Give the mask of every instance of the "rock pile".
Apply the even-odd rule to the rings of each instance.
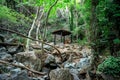
[[[62,53],[60,54],[55,50],[50,47],[45,45],[45,49],[48,49],[46,50],[50,52],[48,54],[45,50],[45,53],[42,53],[40,46],[32,45],[32,51],[24,52],[20,52],[16,53],[13,55],[8,53],[9,50],[9,52],[19,50],[14,47],[12,47],[8,48],[8,50],[3,46],[4,47],[0,47],[0,60],[2,60],[18,65],[26,67],[30,69],[35,70],[40,72],[44,72],[48,74],[43,75],[39,75],[37,74],[31,73],[31,71],[22,68],[14,67],[16,66],[6,65],[2,65],[0,62],[0,80],[50,80],[79,80],[87,78],[85,77],[79,77],[79,75],[84,74],[86,74],[88,69],[91,65],[92,55],[91,50],[89,47],[85,46],[80,46],[76,44],[58,44],[54,46],[58,47],[56,48]],[[62,62],[60,55],[62,56],[63,60]]]

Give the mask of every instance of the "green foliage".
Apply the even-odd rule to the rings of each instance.
[[[100,46],[102,47],[98,47],[98,49],[103,50],[106,48],[110,48],[109,49],[112,56],[112,53],[115,53],[116,55],[117,51],[119,51],[120,49],[117,47],[120,47],[120,39],[119,41],[120,37],[119,38],[120,34],[120,32],[119,34],[120,28],[117,26],[120,26],[120,24],[118,22],[120,21],[119,17],[120,19],[120,11],[119,2],[118,4],[117,0],[99,0],[98,4],[96,8],[96,14],[97,18],[98,22],[97,20],[98,26],[96,32],[98,34],[96,38],[97,38],[96,41],[96,46]]]
[[[6,28],[17,31],[24,34],[28,32],[26,30],[30,29],[27,27],[29,27],[31,22],[32,22],[30,18],[25,16],[24,14],[18,13],[18,12],[3,5],[0,5],[0,23],[1,21],[0,25],[4,27],[5,28]],[[18,35],[14,36],[16,35],[12,36],[14,35],[11,36],[11,34],[8,35],[14,38],[19,42],[21,43],[25,43],[25,41],[23,38],[16,36]]]
[[[80,17],[78,23],[78,25],[83,25],[85,23],[83,19]]]
[[[107,75],[113,75],[113,77],[119,77],[120,71],[120,57],[116,58],[114,57],[110,57],[108,58],[102,63],[98,66],[98,71],[99,71]]]
[[[71,5],[70,10],[71,15],[70,16],[70,31],[73,31],[73,24],[74,26],[73,22],[74,16],[73,9],[74,11],[74,7],[75,6]]]
[[[17,18],[16,17],[17,13],[6,7],[7,6],[0,5],[0,19],[7,20],[11,22],[16,23],[17,22]]]
[[[0,4],[3,4],[7,1],[4,0],[0,0]]]
[[[119,19],[118,19],[120,15],[120,11],[119,8],[120,8],[118,4],[116,4],[112,1],[106,0],[100,0],[98,5],[97,8],[97,17],[99,21],[99,23],[98,23],[100,26],[100,30],[102,30],[102,34],[103,34],[105,38],[106,35],[106,37],[110,36],[108,35],[111,34],[111,28],[113,31],[113,27],[116,27],[114,28],[115,30],[118,25],[116,25],[120,23],[118,23]]]
[[[114,44],[120,44],[120,39],[118,38],[117,38],[113,40]]]
[[[73,35],[75,36],[76,35],[80,35],[80,34],[84,36],[85,36],[84,31],[85,33],[85,27],[83,26],[79,26],[81,27],[75,27],[73,31]]]
[[[86,38],[82,39],[84,40],[78,39],[76,41],[80,46],[83,45],[88,45],[88,42]]]
[[[25,23],[31,22],[31,19],[27,17],[24,16],[26,15],[20,14],[17,12],[11,9],[6,7],[7,6],[0,5],[0,12],[1,10],[0,15],[0,20],[6,21],[8,23],[14,24],[18,25],[21,24],[25,26],[29,26]]]
[[[67,3],[71,1],[72,0],[62,0],[66,3]]]

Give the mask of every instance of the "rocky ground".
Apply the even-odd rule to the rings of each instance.
[[[55,45],[60,52],[61,53],[56,52],[58,51],[54,49],[53,48],[47,45],[43,45],[45,50],[43,54],[41,50],[41,44],[37,45],[33,43],[31,43],[31,51],[25,52],[24,53],[24,48],[19,45],[14,46],[10,45],[0,45],[0,80],[88,80],[90,79],[89,72],[88,72],[91,68],[92,55],[91,50],[88,46],[81,46],[77,44],[62,44],[62,43]],[[53,45],[52,43],[49,44]],[[94,73],[93,71],[92,76]]]

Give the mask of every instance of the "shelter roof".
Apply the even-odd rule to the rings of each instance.
[[[72,32],[65,30],[61,29],[59,30],[53,31],[52,34],[62,35],[63,36],[70,35],[71,33]]]

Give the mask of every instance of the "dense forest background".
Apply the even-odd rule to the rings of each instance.
[[[53,36],[51,33],[55,30],[63,29],[68,30],[72,32],[72,35],[68,37],[68,40],[70,39],[69,37],[71,37],[72,42],[77,44],[82,45],[90,46],[92,50],[93,56],[93,61],[91,70],[92,69],[105,73],[105,74],[114,75],[114,77],[120,77],[120,25],[120,1],[118,0],[0,0],[0,35],[1,43],[4,42],[3,35],[4,35],[6,39],[14,38],[15,39],[14,43],[18,43],[26,45],[24,50],[30,50],[29,45],[31,40],[24,37],[22,37],[18,34],[14,34],[9,32],[10,31],[3,30],[5,29],[12,30],[21,34],[30,37],[28,38],[33,38],[36,40],[40,40],[44,45],[44,42],[53,42]],[[100,56],[105,57],[105,59],[104,60],[100,58]]]

